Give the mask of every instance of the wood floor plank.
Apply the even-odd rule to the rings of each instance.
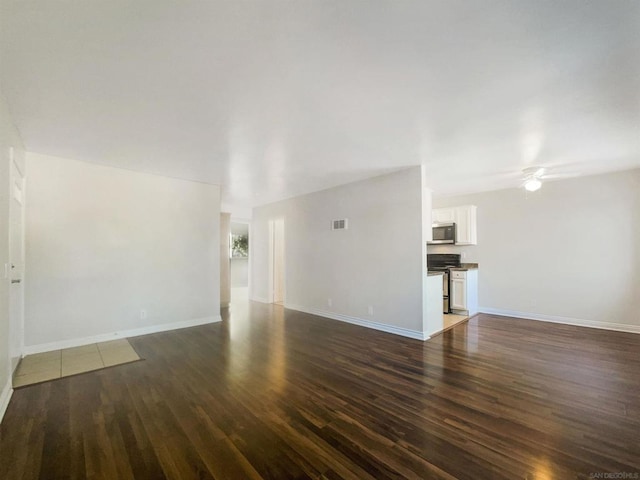
[[[221,323],[132,338],[131,343],[144,361],[16,389],[0,429],[0,479],[70,478],[117,479],[366,479],[429,478],[438,479],[589,478],[596,473],[640,473],[640,335],[484,315],[480,315],[428,341],[421,342],[268,305],[251,303],[226,310]]]

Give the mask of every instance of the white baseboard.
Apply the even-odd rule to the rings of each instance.
[[[8,407],[11,397],[13,393],[12,384],[12,378],[10,375],[5,385],[0,394],[0,422],[1,422]]]
[[[423,341],[429,338],[429,335],[422,334],[423,332],[371,321],[364,319],[321,310],[288,303],[285,303],[285,308],[340,321],[356,325],[381,331]]]
[[[479,310],[482,313],[526,319],[577,326],[625,332],[630,333],[640,333],[640,325],[633,325],[609,322],[605,322],[557,316],[531,313],[485,307],[480,307]]]
[[[86,345],[118,339],[138,336],[190,327],[219,322],[222,320],[220,314],[212,316],[177,322],[162,324],[98,335],[94,336],[54,342],[43,344],[29,346],[25,346],[23,354],[27,355]]]

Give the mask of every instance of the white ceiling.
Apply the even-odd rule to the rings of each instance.
[[[561,177],[640,167],[640,1],[599,0],[527,1],[420,0],[208,1],[126,0],[2,1],[1,85],[27,150],[222,185],[225,204],[251,206],[376,175],[411,165],[425,164],[431,187],[440,195],[518,186],[524,166],[543,163]]]

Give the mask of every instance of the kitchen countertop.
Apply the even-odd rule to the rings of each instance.
[[[445,272],[441,271],[428,271],[427,274],[427,276],[433,276],[444,275]]]
[[[466,271],[471,270],[478,269],[478,264],[476,263],[464,263],[460,265],[462,266],[460,267],[450,267],[450,270],[459,271]]]

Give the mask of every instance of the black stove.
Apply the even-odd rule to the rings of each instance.
[[[443,279],[443,313],[450,313],[449,292],[450,281],[449,268],[458,268],[461,266],[459,254],[427,254],[427,271],[440,271],[444,272]]]
[[[460,254],[427,254],[427,270],[432,271],[446,271],[449,267],[458,268],[461,266],[460,259]]]

